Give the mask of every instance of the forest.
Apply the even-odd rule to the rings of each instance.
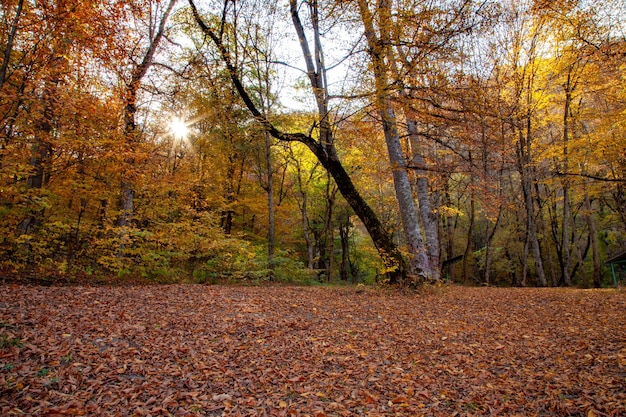
[[[619,0],[596,3],[580,0],[432,0],[428,1],[264,0],[1,0],[0,17],[0,274],[3,278],[91,282],[139,280],[158,283],[240,281],[382,283],[417,285],[443,281],[475,285],[603,287],[614,283],[608,260],[626,252],[626,6]]]

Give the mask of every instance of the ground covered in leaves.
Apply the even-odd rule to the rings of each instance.
[[[615,290],[444,288],[410,294],[359,288],[251,287],[185,285],[120,287],[48,287],[0,285],[0,415],[205,416],[305,416],[419,416],[488,415],[511,416],[622,416],[626,415],[626,292]]]

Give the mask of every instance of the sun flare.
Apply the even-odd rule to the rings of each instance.
[[[176,117],[171,120],[169,126],[170,131],[176,138],[181,139],[185,139],[189,133],[189,129],[186,123],[183,119]]]

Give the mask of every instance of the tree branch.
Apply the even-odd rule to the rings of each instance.
[[[608,178],[590,174],[565,172],[556,171],[552,173],[557,176],[574,176],[592,179],[594,180],[606,182],[613,182],[626,183],[626,179],[622,178]]]
[[[295,141],[303,143],[307,146],[317,155],[319,151],[319,144],[310,136],[300,133],[289,133],[283,132],[277,129],[258,108],[245,88],[240,78],[238,69],[232,61],[228,50],[223,43],[221,38],[206,24],[200,15],[195,5],[193,0],[188,0],[192,10],[194,18],[204,34],[208,36],[214,43],[218,49],[219,53],[227,68],[232,83],[248,109],[256,120],[275,138],[282,141],[291,142]]]

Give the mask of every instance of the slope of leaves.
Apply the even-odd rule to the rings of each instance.
[[[179,285],[119,288],[2,286],[0,300],[0,412],[1,416],[36,415],[184,416],[294,415],[325,416],[457,415],[618,416],[626,410],[626,292],[610,290],[451,288],[427,294],[390,294],[371,290],[287,287],[241,287]]]

